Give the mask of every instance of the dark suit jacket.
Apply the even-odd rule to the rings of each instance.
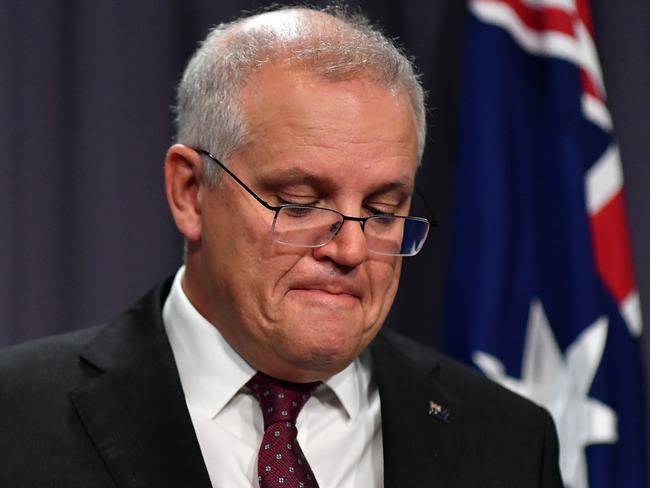
[[[171,349],[162,325],[161,310],[170,282],[150,293],[111,324],[16,346],[0,353],[0,488],[54,487],[82,488],[127,487],[207,487],[211,486],[186,406]],[[381,332],[370,346],[375,364],[375,378],[380,392],[384,451],[385,487],[412,487],[560,487],[557,440],[552,420],[542,409],[492,383],[475,372],[435,352],[389,332]],[[448,410],[449,416],[429,414],[431,401]]]

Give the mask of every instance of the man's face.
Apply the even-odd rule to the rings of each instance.
[[[295,381],[324,379],[346,367],[363,350],[380,329],[393,302],[400,276],[401,258],[368,253],[360,223],[347,220],[332,241],[320,248],[303,248],[274,243],[271,231],[274,213],[258,203],[226,174],[216,189],[203,187],[198,194],[201,208],[201,236],[197,258],[188,259],[186,290],[197,308],[219,329],[230,344],[255,368],[273,376]],[[248,142],[225,164],[269,204],[299,203],[331,208],[349,216],[367,216],[377,212],[408,215],[417,157],[415,119],[406,94],[389,92],[365,78],[333,82],[321,80],[302,70],[269,66],[254,75],[242,92],[243,108],[251,136]]]

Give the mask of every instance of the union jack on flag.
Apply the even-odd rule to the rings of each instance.
[[[560,466],[565,485],[574,488],[646,488],[646,467],[644,383],[639,336],[642,330],[640,305],[634,277],[624,201],[622,169],[596,50],[588,0],[469,0],[460,135],[455,194],[444,345],[447,351],[477,366],[491,378],[545,406],[554,417],[560,441]]]

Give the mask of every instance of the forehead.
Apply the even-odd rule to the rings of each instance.
[[[337,174],[362,173],[372,179],[393,180],[412,185],[417,159],[416,120],[407,95],[400,90],[390,90],[375,83],[368,77],[362,75],[355,79],[325,80],[300,68],[281,66],[268,66],[255,73],[242,91],[242,107],[249,136],[241,152],[258,174],[283,171],[288,177],[299,178],[301,173],[308,173],[310,178],[336,178]]]

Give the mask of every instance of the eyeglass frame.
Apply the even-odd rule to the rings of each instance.
[[[305,207],[330,211],[339,214],[343,219],[339,227],[325,243],[313,245],[292,244],[280,241],[274,241],[281,244],[290,246],[306,248],[318,248],[326,245],[333,240],[343,226],[346,221],[354,221],[360,223],[362,232],[364,232],[366,222],[371,219],[385,217],[418,220],[416,221],[425,222],[429,225],[429,229],[437,225],[436,219],[430,220],[422,217],[385,214],[378,214],[365,217],[360,217],[348,216],[334,209],[305,204],[284,204],[276,206],[268,203],[259,196],[223,163],[210,152],[201,148],[191,148],[196,152],[207,157],[214,162],[230,176],[248,193],[259,203],[269,210],[275,212],[274,223],[280,211],[286,208],[297,208]],[[412,257],[418,253],[407,255],[382,253],[377,251],[373,251],[369,249],[369,251],[377,254],[398,256],[405,257]],[[416,184],[415,190],[428,208],[427,203]],[[427,241],[425,236],[423,244]]]

